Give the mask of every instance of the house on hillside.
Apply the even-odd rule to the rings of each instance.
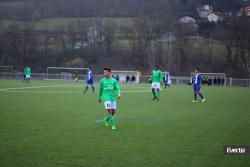
[[[219,20],[219,16],[214,13],[213,14],[212,12],[208,14],[207,17],[208,21],[211,22],[217,23]]]
[[[179,22],[181,23],[190,24],[195,24],[196,23],[194,18],[188,17],[190,16],[184,16],[186,17],[182,17]]]
[[[196,9],[200,17],[200,18],[204,18],[207,19],[208,14],[212,12],[213,12],[213,10],[212,6],[208,5],[204,5],[202,6],[201,6]]]
[[[245,6],[247,7],[242,7],[240,11],[238,11],[236,15],[239,16],[250,16],[250,6]]]

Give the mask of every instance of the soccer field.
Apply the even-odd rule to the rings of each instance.
[[[206,103],[191,103],[193,96],[192,86],[184,85],[174,85],[169,89],[162,89],[160,101],[152,101],[152,95],[149,84],[121,84],[122,97],[117,102],[116,122],[117,130],[104,127],[102,120],[106,115],[103,104],[97,102],[97,93],[92,93],[82,94],[84,82],[42,81],[31,81],[31,85],[25,87],[21,81],[13,80],[0,80],[0,167],[69,167],[73,166],[84,167],[168,167],[245,167],[250,166],[250,155],[225,155],[223,149],[225,145],[250,145],[250,88],[214,87],[202,87],[201,91],[207,99]]]

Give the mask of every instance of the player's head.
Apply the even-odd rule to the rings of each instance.
[[[157,70],[160,69],[160,65],[157,63],[155,66],[156,71]]]
[[[111,73],[111,69],[107,67],[104,67],[104,76],[108,78],[110,77]]]
[[[199,72],[199,68],[197,67],[194,68],[195,73],[198,73]]]

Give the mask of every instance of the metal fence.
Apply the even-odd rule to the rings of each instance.
[[[57,80],[72,81],[75,79],[75,75],[73,74],[69,76],[65,77],[65,74],[57,74],[37,73],[32,73],[31,75],[31,79],[34,80]],[[245,87],[250,87],[250,79],[243,79],[231,78],[227,78],[226,81],[226,86]],[[24,73],[18,72],[0,72],[0,79],[21,80],[24,78]],[[173,84],[190,84],[191,79],[189,75],[189,77],[183,76],[171,76],[172,85]],[[140,77],[140,83],[148,83],[149,81],[149,76],[144,75]],[[78,75],[79,79],[79,81],[83,81],[86,80],[86,75]],[[104,75],[95,75],[94,77],[95,81],[99,81],[103,76]]]

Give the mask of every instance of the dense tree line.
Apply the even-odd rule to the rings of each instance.
[[[72,66],[77,67],[88,66],[92,66],[98,69],[105,65],[109,65],[117,69],[137,69],[146,72],[158,65],[163,69],[168,69],[173,74],[178,75],[189,74],[189,72],[194,66],[198,66],[202,67],[204,71],[217,72],[225,72],[232,76],[245,77],[249,75],[250,46],[249,19],[246,17],[238,17],[230,18],[219,24],[213,24],[207,23],[206,29],[201,32],[204,38],[193,38],[198,32],[198,28],[193,25],[180,23],[177,18],[174,18],[169,15],[164,17],[138,17],[133,19],[132,24],[119,27],[112,23],[107,23],[103,22],[102,18],[93,18],[87,23],[80,20],[68,22],[66,25],[57,26],[54,30],[50,30],[45,27],[38,31],[32,23],[21,26],[15,23],[5,26],[0,21],[0,65],[13,65],[20,70],[27,65],[31,66],[35,71],[44,71],[47,66]],[[128,45],[124,47],[117,45],[118,39],[116,35],[117,30],[123,37],[121,41],[128,41]],[[76,44],[80,42],[86,46],[78,48]],[[174,33],[174,39],[170,38]]]

